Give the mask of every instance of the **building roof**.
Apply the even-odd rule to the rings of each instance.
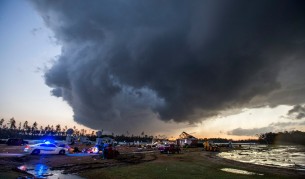
[[[180,139],[191,138],[197,138],[183,131],[179,136]]]

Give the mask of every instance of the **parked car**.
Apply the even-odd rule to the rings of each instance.
[[[25,149],[24,147],[24,152],[34,155],[43,154],[57,154],[64,155],[68,150],[67,148],[63,147],[59,147],[54,144],[45,142],[47,143],[40,143],[32,145],[26,145]]]
[[[94,147],[90,147],[90,148],[83,151],[83,152],[87,153],[91,153],[96,154],[101,152],[102,150],[102,146],[100,145],[95,145]]]
[[[88,149],[84,149],[83,152],[85,153],[102,154],[103,158],[106,159],[110,159],[115,158],[120,154],[113,146],[112,148],[112,144],[105,144],[103,145],[97,145]]]
[[[6,143],[7,145],[11,145],[16,146],[24,145],[28,144],[28,142],[23,140],[24,139],[18,138],[11,138],[7,140]]]
[[[159,147],[160,154],[161,153],[168,153],[166,154],[174,153],[172,154],[176,153],[180,153],[181,151],[180,147],[178,145],[172,144],[166,144],[166,145]]]

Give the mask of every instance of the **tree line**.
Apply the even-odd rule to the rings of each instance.
[[[19,122],[18,126],[16,121],[13,116],[6,124],[3,117],[0,121],[0,139],[14,138],[33,139],[42,139],[47,136],[55,139],[56,140],[65,140],[67,135],[66,131],[69,129],[67,125],[63,127],[59,124],[55,125],[39,126],[36,121],[31,125],[27,120],[23,123]],[[145,141],[150,142],[154,136],[150,135],[145,134],[145,131],[141,132],[141,134],[137,135],[130,134],[127,130],[126,134],[116,135],[114,133],[107,135],[103,135],[100,137],[109,137],[113,138],[117,141],[133,142],[136,141]],[[81,129],[77,129],[76,126],[72,126],[74,131],[73,136],[78,137],[87,136],[90,140],[95,141],[96,139],[96,131],[92,130]]]
[[[69,128],[67,126],[63,126],[63,127],[59,124],[55,125],[39,126],[36,121],[31,125],[27,120],[22,124],[20,121],[17,126],[17,123],[13,116],[6,124],[3,117],[0,121],[0,139],[14,138],[33,139],[40,139],[46,136],[51,136],[57,140],[65,140],[66,136],[67,136],[66,132]],[[259,134],[257,140],[253,139],[243,140],[238,142],[257,142],[261,144],[296,144],[305,145],[305,133],[297,130],[288,132],[289,131],[275,133],[271,132]],[[127,130],[126,134],[116,135],[113,133],[109,135],[103,135],[100,137],[109,137],[113,138],[117,141],[133,142],[136,141],[144,141],[151,142],[153,138],[158,139],[166,139],[167,137],[163,135],[159,135],[155,136],[145,134],[144,130],[140,135],[135,135],[131,134]],[[72,134],[75,136],[85,136],[93,141],[97,138],[95,130],[90,131],[83,129],[77,129],[76,126],[73,126],[74,133]],[[232,141],[232,139],[216,138],[210,138],[215,142],[227,142]],[[204,139],[199,139],[199,141]]]
[[[23,125],[21,121],[17,126],[17,123],[13,116],[6,124],[4,119],[3,117],[0,121],[0,128],[2,131],[11,131],[26,135],[48,135],[59,136],[66,135],[66,132],[68,129],[67,125],[63,127],[59,124],[55,125],[39,126],[36,120],[33,124],[29,124],[28,120],[23,123]],[[88,135],[88,131],[84,129],[77,129],[76,126],[73,126],[74,131],[76,135],[82,135],[80,136]],[[95,131],[91,131],[91,135],[95,135]]]
[[[271,132],[262,134],[260,134],[258,139],[259,143],[264,144],[292,144],[305,145],[305,132],[300,131],[296,130],[297,131],[293,131],[287,132],[289,131],[275,133]]]

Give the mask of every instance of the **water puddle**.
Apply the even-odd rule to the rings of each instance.
[[[83,179],[82,177],[72,174],[62,174],[62,170],[50,170],[49,167],[43,164],[38,164],[33,166],[29,165],[23,165],[18,167],[19,170],[26,171],[26,172],[35,176],[35,178],[42,179],[59,179],[57,178],[64,179]]]
[[[236,174],[251,175],[262,175],[260,176],[264,175],[262,174],[251,172],[244,170],[229,168],[223,168],[220,170],[227,172]]]

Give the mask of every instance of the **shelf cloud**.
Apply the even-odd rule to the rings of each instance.
[[[304,62],[305,40],[305,1],[247,1],[239,0],[231,1],[199,0],[187,1],[183,0],[129,1],[82,1],[78,0],[48,1],[31,1],[48,27],[53,31],[58,42],[62,47],[62,53],[45,73],[45,82],[52,90],[52,94],[65,100],[73,109],[75,121],[95,129],[102,128],[118,132],[134,129],[147,128],[154,120],[184,122],[193,124],[217,115],[223,110],[269,104],[275,105],[286,104],[295,105],[305,101],[305,97],[298,97],[305,92],[305,81],[302,81],[305,72],[297,70]]]

